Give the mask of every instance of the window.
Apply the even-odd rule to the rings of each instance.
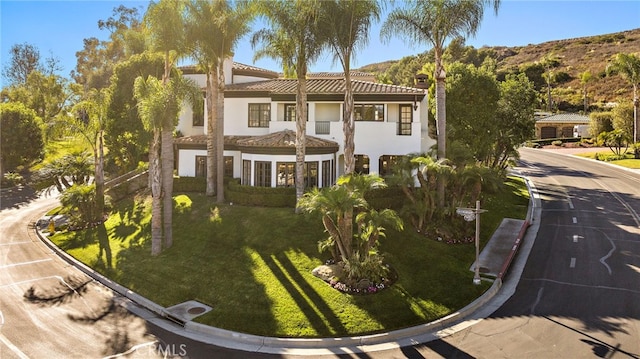
[[[195,159],[196,163],[195,174],[196,177],[205,177],[206,179],[207,171],[207,160],[206,162],[207,157],[205,156],[196,156]]]
[[[397,135],[412,135],[412,124],[413,110],[412,105],[400,105],[399,107],[400,111],[400,115],[398,125],[398,130]]]
[[[251,161],[249,160],[243,160],[243,164],[242,179],[241,184],[244,185],[251,185]]]
[[[401,157],[402,156],[390,155],[384,155],[380,157],[379,162],[379,172],[380,176],[387,176],[392,174],[392,167],[398,163]]]
[[[305,162],[304,167],[304,184],[305,188],[310,188],[318,186],[318,162]]]
[[[202,92],[202,98],[197,98],[195,102],[196,102],[193,106],[192,111],[193,109],[192,118],[192,126],[204,126],[204,107],[206,96],[206,92]]]
[[[285,104],[285,114],[284,121],[291,122],[295,122],[296,120],[296,104]],[[309,120],[308,111],[308,103],[307,106],[307,121]]]
[[[384,121],[384,105],[380,104],[354,104],[354,117],[356,121]]]
[[[259,103],[257,104],[249,104],[249,112],[248,127],[268,127],[270,119],[270,104],[266,103]]]
[[[329,160],[327,160],[322,162],[322,186],[325,187],[330,187],[332,184],[333,186],[334,178],[333,161]]]
[[[295,162],[277,162],[277,168],[278,174],[277,172],[276,187],[293,187],[295,184]]]
[[[233,156],[224,156],[224,176],[226,177],[233,178]]]
[[[261,161],[255,161],[255,171],[254,186],[261,187],[271,187],[271,162]]]
[[[295,122],[296,120],[296,105],[294,104],[285,104],[285,118],[284,120],[288,122]]]
[[[355,155],[355,165],[354,172],[361,174],[369,174],[370,165],[369,164],[369,157],[366,155]]]

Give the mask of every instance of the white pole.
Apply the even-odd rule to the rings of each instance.
[[[476,216],[475,220],[476,220],[475,243],[475,258],[476,256],[475,265],[475,272],[473,280],[473,284],[477,285],[481,284],[481,281],[479,273],[479,243],[480,221],[480,202],[478,199],[476,202]]]

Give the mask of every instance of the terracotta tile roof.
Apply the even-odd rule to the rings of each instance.
[[[259,136],[224,136],[225,146],[258,147],[281,148],[295,148],[296,133],[290,129]],[[181,146],[206,146],[207,140],[207,135],[195,135],[176,138],[174,144]],[[306,148],[336,148],[339,146],[336,142],[306,135]]]
[[[580,123],[589,124],[590,120],[589,116],[571,113],[565,113],[561,114],[557,114],[544,117],[536,119],[536,123]]]
[[[295,132],[289,129],[260,136],[256,136],[240,139],[237,140],[237,145],[245,147],[259,147],[282,148],[290,147],[295,148],[296,136]],[[335,141],[326,140],[306,135],[306,147],[312,148],[327,147],[338,147],[338,145]]]
[[[225,92],[244,91],[267,92],[273,94],[296,94],[297,79],[273,79],[271,80],[234,84],[229,85],[225,87]],[[384,94],[425,95],[424,90],[410,87],[401,86],[377,83],[368,81],[352,80],[354,94]],[[345,83],[344,79],[307,79],[307,94],[344,94],[345,88]]]
[[[267,75],[268,78],[276,78],[280,77],[280,73],[273,71],[257,67],[236,62],[233,62],[233,71],[242,74],[256,74]],[[187,65],[183,66],[180,66],[180,70],[185,74],[204,74],[197,65]]]
[[[344,78],[344,72],[314,72],[312,73],[308,73],[308,79],[314,79],[329,78],[340,79]],[[349,72],[352,78],[360,78],[375,79],[375,74],[366,72],[358,71],[353,70]]]

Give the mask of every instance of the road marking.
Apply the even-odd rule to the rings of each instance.
[[[576,262],[576,258],[574,257],[572,257],[570,263],[570,268],[575,268]]]
[[[576,243],[578,242],[579,236],[577,235],[573,235],[573,242]]]
[[[568,204],[570,209],[574,209],[574,204],[573,204],[571,199],[569,198],[568,200]]]
[[[531,309],[531,313],[529,314],[535,314],[535,310],[541,299],[544,289],[544,287],[540,287],[535,301]]]
[[[572,220],[575,225],[577,222],[577,218],[575,217],[573,217]]]
[[[20,358],[23,359],[29,359],[29,357],[24,353],[4,336],[1,332],[0,334],[0,342],[1,342]]]
[[[612,246],[611,250],[604,256],[599,260],[601,264],[603,264],[607,269],[610,275],[612,275],[612,270],[610,266],[606,263],[606,261],[613,253],[616,249],[617,248],[613,240],[608,236],[604,233],[603,233]]]
[[[0,246],[17,245],[21,244],[34,243],[30,241],[18,241],[20,242],[15,242],[1,243]]]
[[[51,258],[48,258],[44,259],[36,260],[28,262],[23,262],[0,266],[0,269],[2,269],[19,266],[33,264],[52,260]]]

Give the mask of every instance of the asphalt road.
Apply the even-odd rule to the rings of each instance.
[[[521,169],[537,187],[542,205],[540,228],[515,294],[500,308],[489,317],[477,324],[446,338],[413,348],[426,357],[467,358],[640,358],[640,173],[634,173],[596,162],[573,158],[543,150],[522,149]]]

